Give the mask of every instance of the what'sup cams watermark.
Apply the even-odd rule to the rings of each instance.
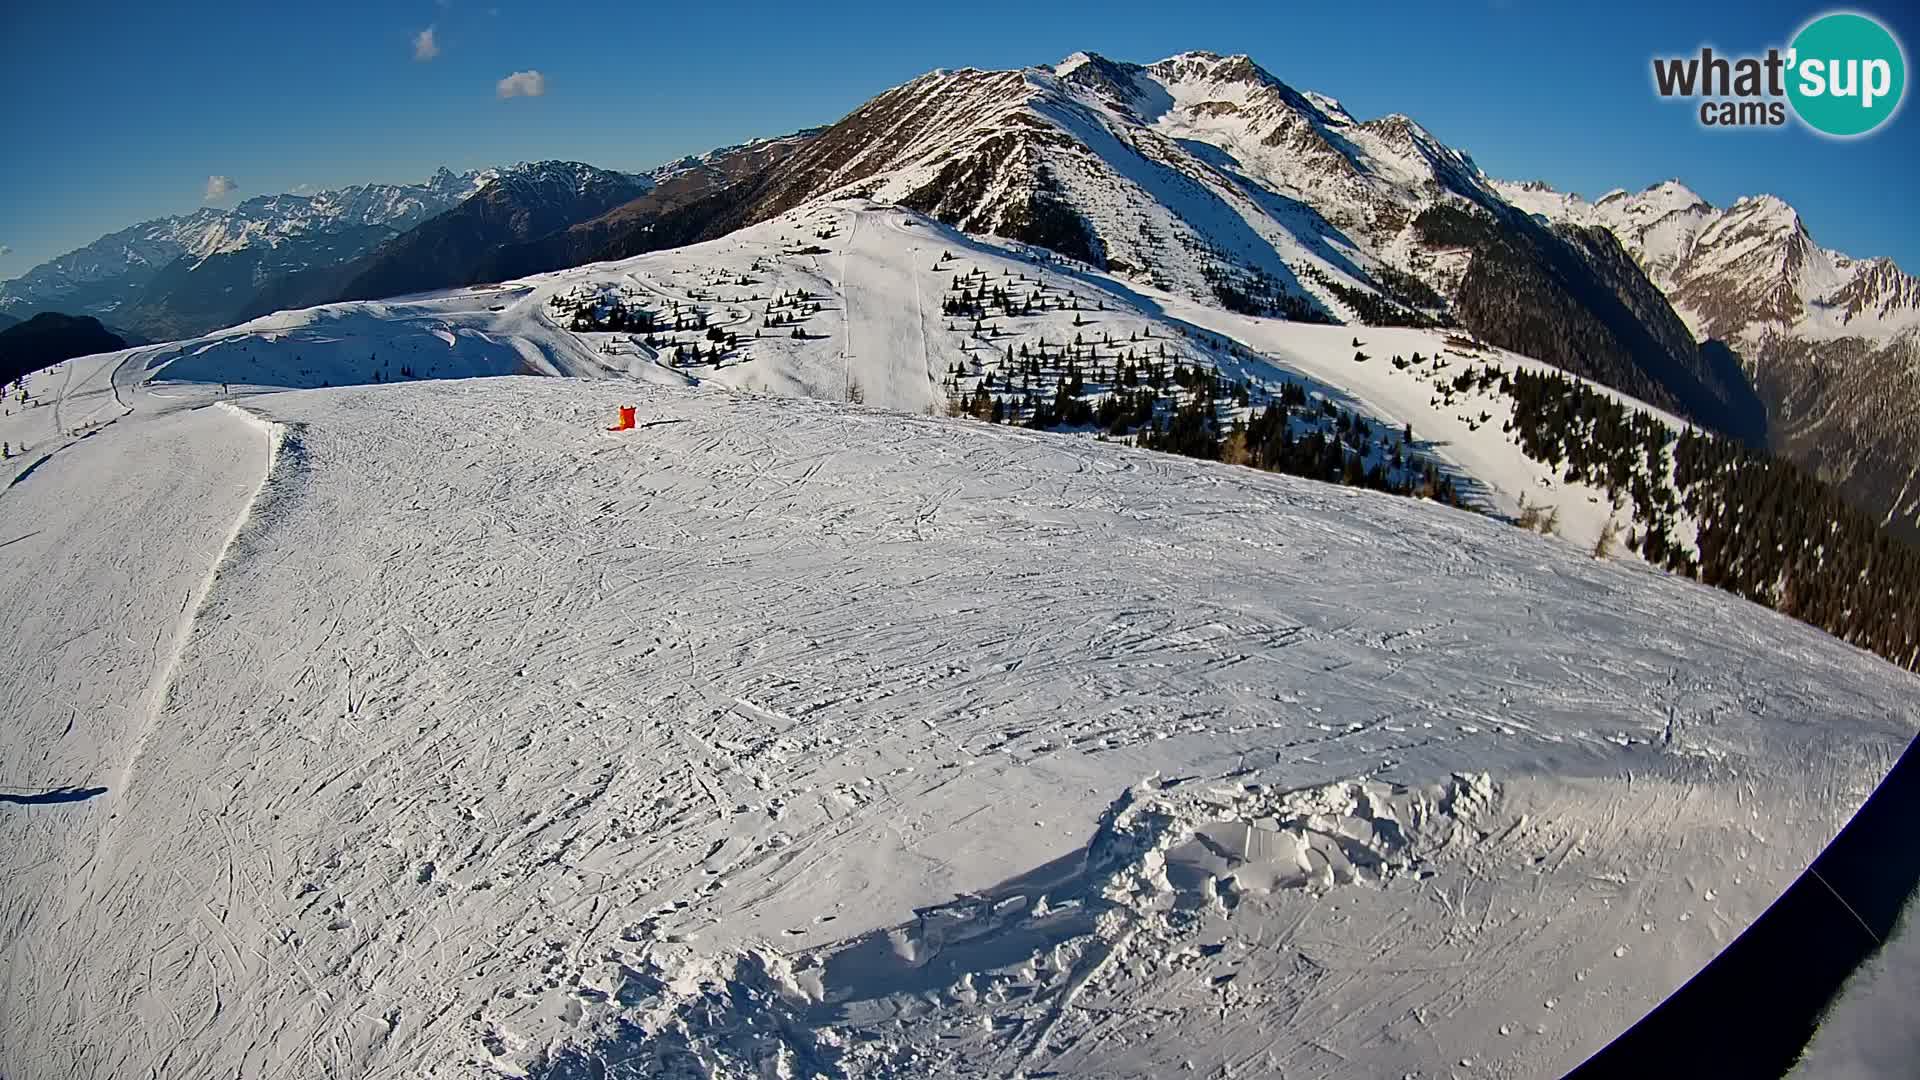
[[[1660,98],[1696,100],[1700,125],[1712,128],[1760,128],[1784,126],[1791,115],[1817,133],[1844,138],[1865,135],[1884,126],[1897,112],[1904,96],[1906,63],[1902,45],[1883,24],[1869,15],[1840,11],[1815,18],[1800,29],[1786,48],[1771,48],[1760,56],[1725,56],[1703,47],[1697,55],[1652,59],[1654,87]]]

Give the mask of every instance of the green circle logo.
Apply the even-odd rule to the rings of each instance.
[[[1853,13],[1835,13],[1816,18],[1800,31],[1791,44],[1788,96],[1800,119],[1815,130],[1832,136],[1847,137],[1865,134],[1879,127],[1895,113],[1904,93],[1905,65],[1903,50],[1890,32],[1872,17]]]

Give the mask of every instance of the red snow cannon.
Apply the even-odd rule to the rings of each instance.
[[[618,423],[607,430],[611,431],[620,431],[633,429],[636,425],[636,407],[630,406],[620,406],[618,412]]]

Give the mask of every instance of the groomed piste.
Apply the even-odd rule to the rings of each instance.
[[[924,414],[945,362],[937,310],[922,355],[911,323],[862,322],[859,247],[821,260],[815,333],[716,374],[631,354],[609,369],[604,339],[555,330],[543,304],[589,275],[277,316],[213,338],[73,361],[33,376],[0,425],[17,456],[0,465],[0,619],[15,632],[0,684],[0,753],[10,794],[89,793],[0,806],[0,1074],[10,1077],[279,1076],[1545,1076],[1567,1070],[1628,1026],[1739,934],[1834,835],[1920,725],[1913,676],[1803,625],[1711,589],[1463,510],[1073,437]],[[670,266],[640,263],[615,271],[664,288]],[[869,404],[817,400],[851,377]],[[1317,356],[1315,331],[1268,354]],[[931,268],[941,237],[903,264]]]

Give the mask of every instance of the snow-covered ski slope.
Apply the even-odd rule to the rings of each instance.
[[[911,410],[960,337],[907,300],[931,279],[933,240],[905,264],[860,245],[929,228],[887,212],[832,209],[804,236],[730,242],[493,289],[277,316],[213,339],[73,361],[29,379],[30,409],[8,400],[0,436],[28,453],[0,465],[0,621],[13,630],[0,729],[0,1074],[12,1080],[89,1076],[1153,1076],[1554,1075],[1602,1044],[1729,942],[1832,836],[1920,724],[1913,677],[1796,622],[1629,561],[1606,561],[1472,513],[1093,441],[824,401],[683,385],[692,379],[827,396],[851,379],[873,403]],[[555,328],[546,296],[624,283],[659,294],[725,291],[726,260],[762,261],[760,293],[805,289],[822,298],[803,338],[765,337],[749,361],[682,370]],[[452,379],[225,396],[223,388],[521,368],[625,371],[654,380]],[[604,432],[619,404],[637,406],[638,429]],[[1301,363],[1319,346],[1286,340],[1272,361]],[[958,261],[1001,256],[943,234]],[[829,248],[777,260],[752,243]],[[1086,318],[1148,319],[1111,301]]]
[[[1589,551],[1609,522],[1628,523],[1603,491],[1565,478],[1524,454],[1502,427],[1512,415],[1510,400],[1495,392],[1450,393],[1442,385],[1483,364],[1544,369],[1546,365],[1441,331],[1325,326],[1237,315],[1171,293],[1138,287],[1024,245],[968,236],[911,211],[855,200],[810,206],[716,241],[507,283],[421,296],[278,313],[201,339],[138,349],[120,377],[267,387],[315,387],[381,380],[529,373],[632,379],[674,385],[709,382],[760,392],[848,400],[908,413],[944,412],[953,389],[946,381],[957,364],[964,394],[985,373],[1002,373],[1007,350],[1110,340],[1100,355],[1117,358],[1124,352],[1207,366],[1268,389],[1292,380],[1394,432],[1411,425],[1419,450],[1461,474],[1472,503],[1509,518],[1524,504],[1557,509],[1561,536]],[[662,318],[704,316],[712,327],[739,335],[719,364],[672,365],[668,354],[710,340],[698,329],[660,335],[571,331],[571,311],[614,303],[645,307]],[[978,333],[972,318],[943,316],[940,304],[963,274],[1055,305],[1018,319],[993,319]],[[1391,360],[1418,354],[1424,362],[1399,369]],[[1678,420],[1607,391],[1666,420],[1678,431]]]

